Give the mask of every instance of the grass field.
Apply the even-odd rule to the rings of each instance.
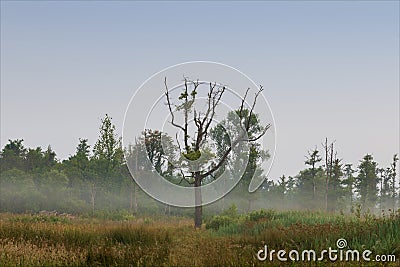
[[[279,212],[271,210],[254,212],[241,216],[229,210],[224,214],[209,218],[202,230],[194,230],[191,219],[177,217],[145,218],[130,217],[122,221],[102,220],[90,218],[71,218],[43,215],[28,215],[0,214],[0,266],[283,266],[400,266],[400,213],[393,212],[377,217],[369,215],[361,216],[354,216],[303,211],[293,211]],[[392,254],[396,256],[396,262],[380,263],[373,261],[331,262],[327,257],[321,262],[316,261],[280,262],[275,257],[273,261],[258,261],[256,253],[266,245],[271,249],[297,250],[312,249],[318,252],[329,247],[336,250],[336,241],[340,238],[345,238],[348,243],[348,249],[369,250],[373,252],[371,260],[378,254],[388,255]]]

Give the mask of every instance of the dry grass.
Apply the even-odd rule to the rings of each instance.
[[[380,239],[389,238],[398,238],[396,234],[399,224],[394,218],[386,218],[385,220],[349,222],[342,225],[330,223],[318,224],[307,224],[299,223],[286,226],[271,226],[260,230],[258,235],[252,234],[250,229],[262,225],[266,221],[252,222],[245,222],[245,226],[250,230],[244,233],[235,235],[226,235],[207,230],[194,230],[190,219],[174,218],[159,220],[139,219],[126,222],[118,222],[77,219],[59,220],[55,218],[25,215],[0,214],[0,266],[281,266],[282,262],[259,262],[256,258],[256,252],[266,243],[277,248],[289,249],[305,247],[318,249],[326,246],[344,234],[353,242],[357,240],[362,244],[362,238],[366,236],[382,235]],[[349,264],[336,262],[333,264],[328,262],[318,263],[303,263],[287,263],[288,266],[349,266]],[[380,266],[375,263],[363,263],[363,266]],[[390,264],[385,266],[400,266],[400,261]],[[385,247],[375,248],[381,251],[385,251]],[[388,246],[387,251],[392,250],[393,246]],[[399,251],[394,251],[399,259]],[[394,248],[400,250],[400,244]],[[360,266],[357,262],[352,266]]]

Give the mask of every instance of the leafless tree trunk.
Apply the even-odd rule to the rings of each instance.
[[[136,213],[138,209],[137,195],[138,193],[137,186],[135,182],[136,181],[132,181],[130,193],[130,210]],[[135,144],[136,148],[135,152],[135,156],[134,160],[135,164],[134,174],[135,176],[138,175],[139,171],[138,169],[139,153],[139,148],[140,144],[135,137]]]
[[[136,213],[138,209],[137,196],[137,187],[135,183],[133,181],[132,183],[130,193],[130,210]]]
[[[326,137],[325,142],[323,145],[325,152],[325,162],[326,172],[325,191],[325,211],[328,211],[328,203],[329,187],[329,183],[331,179],[332,175],[333,168],[334,154],[334,142],[328,145],[328,140]]]
[[[92,214],[94,217],[95,208],[95,204],[96,188],[94,181],[91,185],[90,191],[91,197],[92,210]]]
[[[195,217],[194,221],[195,225],[195,228],[201,228],[202,222],[202,203],[201,186],[201,182],[202,178],[200,177],[200,173],[196,172],[195,175]]]
[[[325,152],[325,165],[326,169],[325,194],[325,211],[329,210],[328,209],[328,200],[329,182],[329,173],[330,175],[328,160],[329,157],[328,152],[328,142],[326,137],[324,146]]]
[[[222,210],[226,209],[225,208],[225,197],[222,197],[221,201],[222,201],[221,205],[222,203]],[[225,177],[223,181],[223,187],[225,191],[226,186],[226,182]]]
[[[385,172],[385,169],[382,168],[378,170],[380,174],[379,181],[380,181],[379,194],[380,192],[379,201],[379,206],[381,210],[385,209],[383,207],[383,197],[384,197],[382,193],[383,193],[383,186],[384,188],[383,184]]]
[[[130,211],[133,212],[133,188],[131,185],[130,196]]]

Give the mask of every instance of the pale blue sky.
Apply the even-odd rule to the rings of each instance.
[[[97,140],[100,118],[110,113],[120,133],[126,106],[135,90],[151,75],[164,68],[178,63],[196,60],[210,60],[230,65],[242,71],[266,88],[265,93],[275,117],[278,143],[275,162],[270,177],[275,178],[282,174],[295,175],[304,165],[304,156],[308,150],[321,143],[326,136],[337,141],[338,155],[346,162],[356,163],[365,153],[372,153],[381,165],[388,165],[393,154],[399,152],[399,1],[363,2],[288,1],[280,2],[149,2],[65,2],[1,1],[1,147],[10,139],[24,138],[26,146],[46,146],[50,143],[62,160],[74,153],[79,137],[88,138],[91,145]]]

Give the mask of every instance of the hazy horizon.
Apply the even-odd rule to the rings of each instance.
[[[356,166],[365,154],[372,154],[381,167],[389,166],[394,154],[399,152],[399,2],[233,2],[229,3],[193,2],[21,2],[1,1],[1,147],[11,139],[24,139],[25,146],[31,147],[51,145],[60,160],[74,154],[79,138],[87,138],[92,146],[97,140],[101,118],[107,113],[111,116],[120,135],[126,107],[136,89],[153,74],[169,66],[184,62],[199,60],[219,62],[236,68],[266,88],[264,92],[275,118],[277,135],[277,148],[275,160],[269,177],[275,180],[282,175],[295,175],[303,168],[306,152],[321,144],[325,137],[335,140],[339,158]]]

